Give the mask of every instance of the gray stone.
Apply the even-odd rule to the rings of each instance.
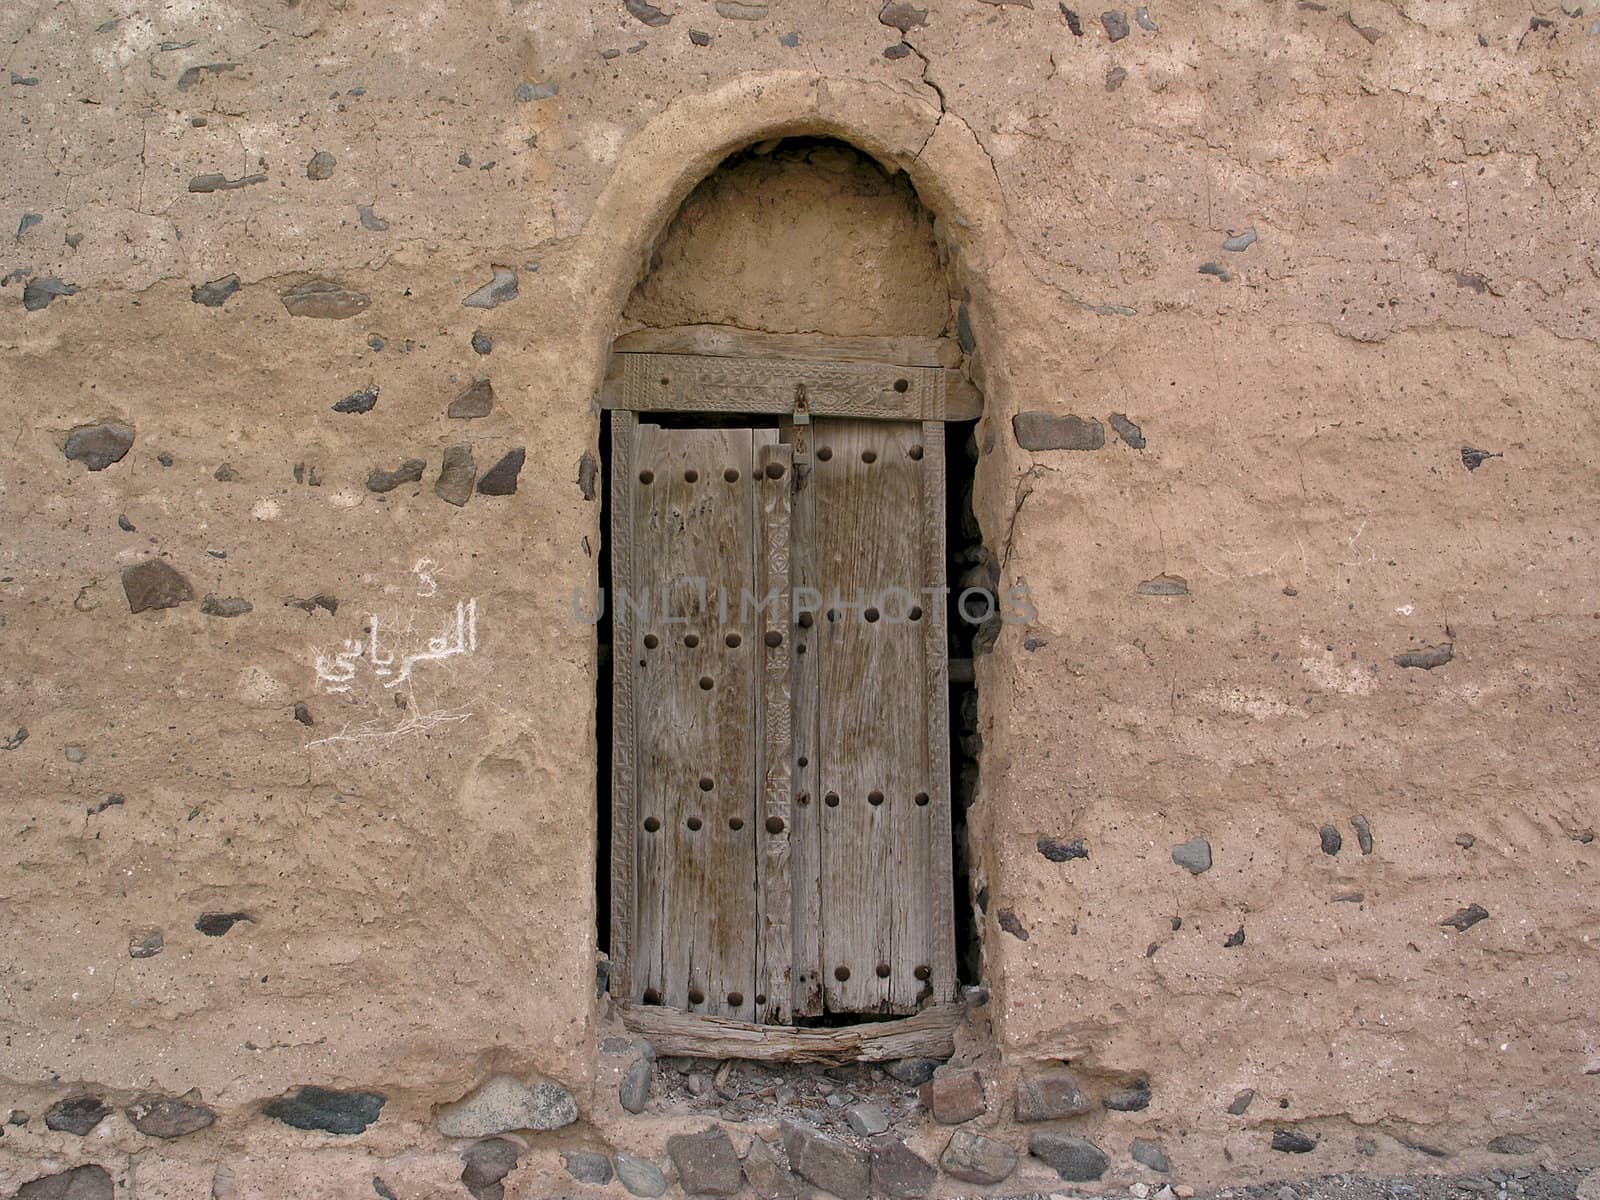
[[[375,214],[374,206],[357,206],[358,217],[363,227],[371,232],[386,232],[389,228],[389,223]]]
[[[294,704],[293,715],[295,720],[308,727],[315,725],[315,720],[306,702],[301,701]]]
[[[882,1066],[887,1075],[901,1083],[912,1086],[921,1086],[932,1079],[937,1068],[941,1065],[940,1060],[925,1058],[907,1058],[888,1062]]]
[[[134,931],[129,937],[129,956],[134,959],[144,959],[154,957],[160,953],[164,945],[164,937],[161,929],[147,928]]]
[[[447,417],[457,419],[474,419],[488,416],[493,411],[494,401],[494,393],[491,381],[485,378],[475,380],[450,403],[447,410]]]
[[[1149,1107],[1152,1097],[1152,1093],[1148,1080],[1140,1079],[1127,1086],[1115,1089],[1106,1095],[1103,1100],[1103,1105],[1107,1110],[1125,1112],[1141,1111]]]
[[[331,152],[318,150],[309,161],[306,170],[306,177],[311,180],[318,181],[326,180],[333,175],[338,160]]]
[[[881,24],[894,28],[904,34],[914,27],[922,27],[927,25],[928,9],[918,9],[903,0],[888,0],[879,11],[878,19]],[[970,352],[971,347],[964,344],[963,348]]]
[[[379,397],[379,389],[376,384],[346,396],[331,407],[333,411],[346,414],[361,414],[369,412],[374,408]]]
[[[692,44],[702,47],[711,45],[711,37],[709,33],[704,31],[691,29],[688,33],[689,38]]]
[[[559,92],[560,88],[558,83],[551,81],[541,81],[539,82],[524,82],[519,84],[514,91],[513,98],[517,103],[525,103],[547,99],[556,96]]]
[[[1062,1179],[1072,1182],[1090,1182],[1100,1179],[1110,1164],[1103,1151],[1091,1141],[1081,1137],[1039,1130],[1030,1137],[1030,1153],[1057,1171]]]
[[[1198,269],[1198,273],[1216,278],[1223,283],[1231,283],[1234,277],[1228,270],[1218,263],[1214,262],[1205,262]]]
[[[369,472],[366,481],[366,488],[375,493],[386,493],[404,484],[420,481],[426,465],[422,459],[407,459],[398,467],[391,471],[384,471],[376,468]]]
[[[1061,415],[1037,411],[1018,413],[1013,419],[1013,429],[1018,445],[1027,450],[1062,450],[1089,451],[1101,449],[1105,444],[1104,425],[1094,418],[1085,419],[1071,414]]]
[[[87,756],[85,750],[79,745],[74,744],[64,747],[64,755],[69,762],[76,764],[80,764],[85,761]]]
[[[1130,1156],[1137,1162],[1153,1171],[1165,1174],[1170,1172],[1170,1162],[1159,1143],[1147,1139],[1135,1138],[1130,1146]]]
[[[360,1134],[378,1119],[386,1100],[382,1094],[357,1090],[328,1089],[316,1086],[304,1086],[268,1104],[263,1111],[265,1115],[297,1129],[319,1131],[342,1135]]]
[[[958,1129],[952,1136],[940,1158],[940,1167],[949,1175],[964,1182],[987,1185],[1001,1182],[1013,1172],[1019,1159],[1018,1152],[1007,1143],[980,1134]]]
[[[1317,1143],[1306,1135],[1294,1130],[1276,1129],[1273,1133],[1270,1145],[1272,1150],[1287,1153],[1307,1153],[1315,1149]]]
[[[213,478],[220,482],[237,482],[241,480],[241,476],[230,463],[224,462],[213,472]]]
[[[1088,859],[1089,853],[1082,839],[1076,839],[1069,841],[1042,835],[1037,838],[1036,846],[1039,852],[1051,862],[1062,863],[1077,859]]]
[[[205,615],[224,618],[231,618],[247,614],[254,610],[249,601],[241,597],[220,597],[213,594],[207,594],[202,601],[200,611]]]
[[[1337,829],[1333,825],[1323,824],[1319,830],[1319,839],[1322,852],[1327,856],[1337,856],[1343,847],[1342,837]]]
[[[740,1189],[742,1181],[741,1163],[728,1134],[719,1126],[712,1126],[698,1133],[674,1135],[667,1139],[666,1150],[676,1170],[680,1186],[688,1195],[733,1195]]]
[[[54,299],[76,295],[80,291],[77,287],[63,283],[60,279],[54,276],[49,276],[38,279],[31,279],[24,285],[23,296],[24,311],[34,312],[47,308]]]
[[[1135,449],[1144,449],[1147,443],[1140,426],[1134,423],[1121,413],[1110,413],[1109,421],[1113,429],[1123,441],[1127,445]]]
[[[16,1200],[113,1200],[114,1188],[111,1176],[103,1167],[95,1164],[87,1164],[62,1172],[38,1178],[23,1184],[15,1194]]]
[[[628,12],[638,20],[650,27],[658,28],[667,24],[672,20],[672,16],[644,0],[624,0],[624,4]]]
[[[554,1130],[573,1124],[578,1118],[578,1107],[571,1093],[557,1083],[537,1077],[531,1083],[506,1075],[499,1075],[491,1078],[461,1100],[442,1106],[435,1117],[439,1134],[448,1137],[486,1137],[515,1130]]]
[[[593,501],[596,497],[596,487],[598,476],[598,465],[592,453],[586,451],[581,457],[578,468],[577,481],[581,494],[586,501]]]
[[[180,1097],[144,1095],[124,1111],[130,1122],[140,1133],[165,1139],[175,1139],[211,1126],[216,1118],[215,1112],[203,1103],[199,1090],[193,1090]]]
[[[1029,940],[1030,936],[1028,931],[1014,911],[1008,908],[998,910],[997,917],[997,922],[1002,930],[1025,942]]]
[[[518,294],[518,280],[515,272],[509,268],[494,266],[492,280],[463,299],[463,305],[469,307],[491,309],[516,298]]]
[[[476,354],[483,356],[490,354],[493,350],[494,344],[492,336],[478,329],[473,333],[471,339],[471,347]]]
[[[1227,1111],[1230,1115],[1242,1115],[1248,1110],[1256,1095],[1254,1089],[1244,1089],[1235,1096],[1228,1106]]]
[[[1148,7],[1140,6],[1135,9],[1135,20],[1142,29],[1151,32],[1159,32],[1159,27],[1150,15]]]
[[[193,599],[193,590],[185,577],[163,559],[149,559],[125,569],[122,574],[122,584],[131,613],[170,608]]]
[[[1506,1134],[1494,1137],[1487,1144],[1487,1149],[1492,1153],[1499,1155],[1528,1155],[1538,1148],[1539,1144],[1535,1139],[1519,1134]]]
[[[187,190],[195,194],[210,194],[215,192],[237,190],[253,185],[267,182],[268,176],[264,173],[242,176],[237,179],[229,179],[224,173],[201,173],[188,181]]]
[[[1363,856],[1370,855],[1374,848],[1374,841],[1370,823],[1366,817],[1358,814],[1351,818],[1351,823],[1357,834],[1359,848]]]
[[[492,467],[482,475],[477,484],[477,492],[482,495],[496,496],[514,494],[517,490],[518,478],[526,457],[525,448],[519,447],[508,452]]]
[[[18,244],[30,229],[42,223],[43,219],[42,213],[23,212],[14,239]]]
[[[763,1200],[796,1200],[803,1188],[801,1181],[781,1164],[773,1153],[760,1138],[753,1138],[743,1161],[743,1174],[752,1191]]]
[[[1464,932],[1490,916],[1490,912],[1478,904],[1474,903],[1461,909],[1451,916],[1439,922],[1440,925],[1454,928],[1459,932]]]
[[[239,922],[253,922],[253,918],[248,912],[204,912],[195,920],[194,929],[209,937],[218,937],[226,935]]]
[[[337,320],[348,319],[367,309],[371,302],[370,297],[327,280],[313,279],[298,285],[283,293],[280,297],[287,312],[294,317]]]
[[[434,485],[435,494],[446,502],[458,507],[464,506],[470,498],[476,476],[476,467],[469,444],[456,444],[446,448],[440,474]]]
[[[564,1165],[569,1175],[578,1181],[602,1186],[609,1183],[613,1176],[613,1169],[609,1157],[605,1154],[586,1150],[576,1149],[561,1151]]]
[[[959,1124],[981,1115],[987,1108],[981,1076],[976,1070],[944,1070],[922,1088],[922,1102],[938,1123],[945,1124]]]
[[[508,1139],[490,1138],[468,1147],[462,1154],[463,1169],[461,1182],[476,1200],[502,1200],[504,1193],[503,1180],[517,1165],[519,1147]]]
[[[1091,1101],[1082,1089],[1072,1071],[1060,1068],[1021,1078],[1018,1083],[1016,1098],[1016,1119],[1020,1122],[1034,1122],[1060,1119],[1084,1113],[1092,1107]]]
[[[68,433],[63,452],[68,460],[81,462],[91,471],[101,471],[124,458],[134,442],[136,434],[132,426],[117,421],[106,421],[95,424],[77,426]]]
[[[1449,663],[1453,658],[1453,643],[1444,643],[1439,645],[1418,650],[1405,652],[1394,657],[1393,661],[1400,667],[1427,670],[1431,670]]]
[[[1253,227],[1243,233],[1227,238],[1222,244],[1223,250],[1231,252],[1242,252],[1257,241],[1257,233]]]
[[[1113,10],[1102,13],[1101,20],[1110,40],[1114,43],[1128,36],[1130,32],[1130,26],[1126,14],[1120,10]]]
[[[870,1187],[870,1167],[868,1155],[864,1152],[810,1128],[791,1121],[784,1121],[781,1126],[784,1146],[792,1169],[806,1180],[844,1200],[867,1200]]]
[[[764,4],[747,3],[742,0],[716,0],[714,7],[719,16],[731,20],[754,21],[765,19],[768,14],[768,7]]]
[[[617,1177],[627,1191],[637,1197],[652,1198],[661,1196],[666,1191],[667,1183],[666,1176],[654,1163],[619,1151],[614,1157],[614,1164]]]
[[[875,1198],[888,1197],[894,1200],[917,1200],[928,1195],[937,1179],[939,1170],[907,1147],[898,1137],[878,1137],[872,1142],[869,1156],[871,1196]]]
[[[1139,595],[1154,596],[1179,596],[1188,595],[1190,590],[1187,581],[1184,577],[1163,573],[1141,582],[1136,589]]]
[[[112,1111],[98,1096],[86,1095],[67,1098],[59,1101],[46,1112],[45,1119],[46,1127],[51,1130],[85,1136]]]
[[[1174,848],[1171,855],[1173,862],[1196,875],[1203,873],[1212,867],[1212,852],[1209,843],[1204,837],[1197,836]]]
[[[858,1103],[847,1108],[845,1114],[847,1122],[852,1130],[860,1136],[873,1136],[883,1133],[889,1127],[889,1119],[879,1107],[864,1103]]]
[[[209,307],[222,307],[229,298],[241,291],[241,283],[237,274],[231,274],[216,280],[207,282],[191,289],[191,299],[194,303]]]

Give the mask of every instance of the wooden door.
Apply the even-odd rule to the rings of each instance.
[[[947,371],[907,364],[622,353],[612,417],[613,710],[612,991],[626,1002],[768,1026],[844,1014],[912,1014],[953,1001],[956,989],[952,922],[942,420]],[[654,415],[670,405],[718,416],[686,423]]]

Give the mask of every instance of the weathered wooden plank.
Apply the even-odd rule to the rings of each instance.
[[[915,1012],[933,966],[931,931],[934,875],[930,850],[926,671],[924,660],[927,597],[915,594],[924,575],[922,507],[926,456],[921,423],[817,420],[815,426],[815,522],[817,579],[824,598],[814,646],[819,657],[821,886],[823,980],[830,1012]]]
[[[643,328],[621,336],[612,344],[616,351],[667,354],[692,354],[719,357],[808,359],[835,362],[866,361],[906,366],[955,367],[960,363],[961,349],[953,339],[906,336],[871,337],[812,334],[776,334],[716,325],[695,325],[666,328]]]
[[[922,623],[927,729],[924,789],[929,801],[913,813],[920,826],[915,837],[927,847],[930,888],[928,928],[931,996],[937,1004],[953,1000],[957,994],[954,918],[948,656],[948,605],[942,602],[924,603],[925,617]],[[947,579],[946,519],[945,426],[931,420],[922,424],[921,437],[923,447],[920,506],[922,590],[925,597],[939,597]]]
[[[648,1038],[658,1055],[722,1059],[780,1060],[824,1063],[875,1062],[914,1057],[948,1058],[954,1051],[954,1031],[963,1018],[959,1005],[934,1006],[902,1020],[881,1021],[834,1029],[791,1029],[736,1021],[663,1009],[622,1004],[618,1008],[625,1028]]]
[[[640,423],[631,466],[635,488],[632,559],[636,602],[648,602],[648,617],[634,620],[638,867],[633,996],[677,1008],[749,1019],[755,1015],[756,896],[755,713],[759,652],[749,631],[734,639],[740,593],[757,589],[755,455],[751,429],[676,430]]]
[[[878,363],[829,363],[800,360],[752,360],[708,356],[632,353],[615,355],[612,376],[599,396],[601,406],[644,412],[654,411],[783,414],[794,412],[798,387],[803,385],[813,415],[885,420],[973,420],[981,414],[981,394],[956,371]]]
[[[634,576],[632,556],[635,484],[632,460],[637,421],[633,412],[617,411],[611,417],[610,540],[613,655],[611,863],[610,868],[610,989],[614,995],[631,997],[640,994],[633,986],[631,948],[635,942],[636,862],[636,786],[635,655],[617,652],[617,647],[632,647],[635,638],[631,613],[616,610],[615,599],[620,589],[632,588]]]
[[[760,573],[759,610],[750,615],[753,651],[761,655],[762,671],[759,778],[761,791],[756,837],[758,849],[758,952],[756,1007],[760,1020],[786,1025],[791,1019],[793,962],[791,938],[794,903],[790,874],[793,776],[791,606],[790,588],[792,467],[792,447],[776,442],[777,430],[755,430],[759,501],[758,546]]]
[[[820,598],[816,580],[813,433],[815,426],[785,420],[780,427],[793,452],[793,469],[791,586],[793,590],[789,637],[792,660],[792,732],[795,770],[790,872],[795,904],[791,936],[793,961],[792,1009],[795,1016],[821,1016],[825,1005],[821,974],[820,807],[818,788],[818,753],[817,656],[813,651]]]

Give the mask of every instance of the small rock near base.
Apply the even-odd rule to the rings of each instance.
[[[1109,1160],[1102,1150],[1090,1140],[1081,1137],[1038,1130],[1030,1137],[1030,1153],[1057,1171],[1061,1178],[1070,1182],[1091,1182],[1101,1178],[1109,1166]]]
[[[922,1101],[937,1122],[948,1125],[963,1123],[980,1115],[987,1109],[981,1076],[976,1070],[948,1070],[936,1075],[922,1090]]]
[[[1204,838],[1198,836],[1174,848],[1171,855],[1173,862],[1196,875],[1203,873],[1212,867],[1212,854],[1209,842]]]
[[[1060,1119],[1080,1114],[1091,1109],[1091,1102],[1080,1086],[1075,1075],[1069,1069],[1058,1069],[1044,1072],[1019,1080],[1016,1098],[1016,1119],[1020,1122],[1034,1122]]]
[[[69,432],[64,447],[64,455],[68,460],[81,462],[91,471],[102,471],[125,456],[135,440],[135,430],[124,422],[106,421],[95,424],[77,426]]]
[[[85,1136],[112,1111],[98,1096],[88,1095],[63,1099],[47,1110],[45,1117],[46,1127],[51,1130]]]
[[[965,1130],[956,1130],[940,1158],[940,1166],[949,1175],[964,1182],[987,1185],[1001,1182],[1010,1175],[1015,1168],[1019,1158],[1018,1152],[1007,1143]]]
[[[216,1118],[215,1112],[203,1103],[198,1090],[192,1090],[181,1097],[150,1095],[141,1097],[125,1111],[130,1122],[140,1133],[165,1139],[172,1139],[196,1132],[213,1124]]]
[[[870,1187],[872,1197],[887,1197],[893,1200],[917,1200],[928,1195],[938,1177],[938,1169],[914,1152],[898,1137],[878,1137],[872,1143],[870,1154]]]
[[[866,1200],[870,1193],[870,1168],[867,1153],[794,1122],[786,1121],[781,1124],[785,1149],[792,1167],[804,1179],[844,1200]]]
[[[734,1195],[742,1186],[742,1170],[739,1158],[726,1131],[719,1126],[713,1126],[698,1133],[674,1135],[667,1139],[666,1150],[676,1169],[679,1183],[688,1195]]]
[[[297,1129],[319,1131],[342,1135],[359,1134],[378,1119],[386,1100],[382,1094],[364,1091],[331,1089],[307,1085],[272,1102],[263,1109],[265,1115]]]
[[[60,1173],[37,1178],[21,1185],[15,1195],[16,1200],[113,1200],[114,1188],[111,1176],[103,1167],[95,1164],[85,1164]]]
[[[1308,1153],[1316,1148],[1316,1142],[1306,1135],[1294,1130],[1277,1129],[1272,1133],[1271,1150],[1287,1153]]]
[[[1137,1162],[1153,1171],[1165,1174],[1170,1171],[1170,1163],[1160,1144],[1147,1139],[1135,1138],[1131,1144],[1130,1155]]]
[[[1060,415],[1037,411],[1018,413],[1013,419],[1013,432],[1020,447],[1030,450],[1062,450],[1089,451],[1101,449],[1105,444],[1104,427],[1098,420],[1081,418],[1075,415]]]
[[[665,1192],[667,1185],[666,1176],[653,1162],[620,1152],[613,1157],[617,1178],[631,1195],[652,1200]]]
[[[562,1156],[564,1165],[569,1175],[578,1181],[602,1186],[609,1183],[614,1175],[610,1160],[606,1154],[585,1150],[564,1150]]]
[[[559,1084],[537,1077],[531,1084],[504,1074],[491,1078],[463,1099],[441,1107],[436,1118],[437,1130],[446,1137],[485,1137],[515,1130],[553,1130],[572,1124],[579,1118],[577,1104],[570,1092]]]

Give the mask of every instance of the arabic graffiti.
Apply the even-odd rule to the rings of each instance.
[[[384,688],[391,689],[409,681],[417,664],[477,653],[477,601],[476,597],[456,603],[453,623],[447,619],[440,633],[427,639],[426,648],[409,653],[398,652],[399,668],[394,667],[398,653],[393,645],[385,649],[379,613],[369,613],[365,642],[360,638],[344,640],[342,649],[330,655],[319,653],[314,658],[318,684],[329,693],[349,693],[360,669],[364,664],[381,680]]]

